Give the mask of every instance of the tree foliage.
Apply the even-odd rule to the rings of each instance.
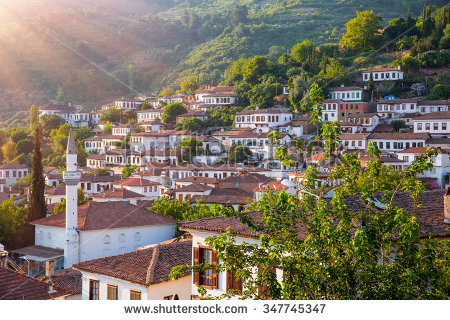
[[[164,108],[164,110],[162,116],[161,116],[164,123],[174,122],[176,120],[176,116],[186,113],[187,113],[187,110],[185,106],[180,102],[175,102],[167,104]]]
[[[340,43],[345,49],[352,50],[359,50],[369,48],[375,48],[378,44],[380,37],[378,31],[380,28],[381,17],[374,14],[372,10],[361,11],[356,11],[357,17],[353,19],[346,23],[346,33],[343,34]]]
[[[30,201],[28,217],[28,222],[29,222],[45,217],[47,212],[47,207],[44,194],[45,190],[45,182],[43,172],[43,168],[41,154],[41,140],[39,127],[35,127],[34,144],[34,148],[32,164],[32,171],[33,175],[32,182],[30,189]]]
[[[85,194],[81,188],[78,188],[77,191],[78,199],[78,203],[77,201],[78,206],[82,205],[88,202],[88,199]],[[53,214],[55,214],[63,212],[66,210],[66,199],[65,197],[62,201],[56,204],[54,209]]]

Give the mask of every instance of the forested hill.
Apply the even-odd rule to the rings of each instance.
[[[28,109],[31,104],[41,105],[51,101],[79,103],[92,106],[107,101],[113,97],[155,92],[164,85],[191,75],[198,75],[200,81],[219,80],[225,68],[235,59],[259,54],[276,58],[293,45],[307,38],[317,43],[337,42],[346,22],[355,16],[355,10],[372,9],[381,16],[385,25],[390,19],[400,16],[406,17],[409,8],[417,17],[424,4],[444,5],[446,1],[400,0],[166,0],[45,0],[35,1],[17,0],[0,3],[0,122],[18,111]]]

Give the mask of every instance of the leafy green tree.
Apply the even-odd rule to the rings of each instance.
[[[203,126],[203,121],[198,118],[186,118],[188,119],[184,119],[183,122],[177,124],[179,130],[183,130],[196,131],[200,130]]]
[[[325,72],[321,72],[320,75],[323,79],[325,82],[327,86],[338,86],[342,84],[348,84],[351,82],[351,78],[349,73],[343,65],[336,61],[332,61],[332,62],[326,65]]]
[[[312,105],[311,111],[310,114],[310,122],[317,125],[317,138],[319,138],[319,122],[320,122],[322,118],[323,112],[322,113],[323,107],[324,95],[322,90],[318,85],[317,83],[313,83],[310,90],[309,95],[309,100]]]
[[[180,85],[181,91],[187,94],[194,94],[194,91],[198,89],[199,89],[199,85],[195,76],[190,76],[180,83]]]
[[[395,62],[394,63],[400,66],[403,72],[404,71],[408,75],[412,75],[418,72],[420,68],[421,64],[420,60],[414,57],[410,56],[405,56]]]
[[[20,230],[26,225],[27,219],[27,210],[22,206],[16,206],[14,203],[14,196],[10,200],[6,200],[1,202],[0,207],[0,242],[10,248],[16,247],[14,244],[18,241],[19,235]]]
[[[292,47],[291,51],[291,55],[294,60],[298,63],[301,64],[307,60],[309,58],[311,58],[315,50],[316,50],[314,45],[312,41],[308,40],[304,40],[303,42],[299,43]]]
[[[302,104],[303,99],[307,96],[308,92],[308,84],[306,80],[302,77],[300,76],[296,76],[298,77],[291,77],[288,83],[289,88],[289,92],[288,97],[289,101],[298,113],[300,109]]]
[[[8,134],[3,130],[0,130],[0,147],[2,147],[7,141],[8,143],[9,138]]]
[[[399,130],[406,127],[405,121],[402,119],[391,120],[391,124],[395,132],[399,132]]]
[[[39,127],[37,126],[35,129],[34,142],[34,149],[32,165],[32,170],[33,176],[32,183],[30,189],[30,201],[28,217],[29,222],[45,217],[47,212],[47,207],[44,194],[45,188],[45,182],[43,172],[43,168],[41,156],[41,140]]]
[[[94,134],[92,129],[88,127],[84,127],[84,126],[76,129],[74,133],[74,137],[76,140],[80,140],[83,141],[88,138],[93,136]]]
[[[10,129],[10,138],[14,143],[18,143],[21,140],[27,139],[29,137],[28,133],[28,129],[24,127],[15,127]]]
[[[268,51],[268,54],[266,55],[269,60],[273,62],[277,62],[280,57],[286,52],[286,49],[284,47],[280,46],[271,46]]]
[[[95,175],[100,176],[110,176],[111,174],[111,173],[108,169],[104,168],[97,168],[95,172]]]
[[[428,97],[427,95],[427,99],[434,100],[441,100],[450,99],[450,85],[446,84],[436,84],[430,91],[430,93]]]
[[[449,262],[450,250],[448,241],[436,241],[429,238],[424,240],[420,238],[420,225],[413,211],[421,207],[415,201],[419,199],[424,187],[416,175],[431,169],[436,151],[429,149],[415,159],[409,167],[399,172],[400,177],[395,185],[377,183],[387,178],[380,160],[380,152],[374,143],[370,141],[367,154],[375,159],[362,170],[356,153],[345,153],[324,184],[318,189],[315,180],[319,172],[311,165],[305,173],[306,179],[302,181],[302,188],[295,196],[282,191],[278,193],[265,193],[256,206],[256,212],[235,212],[230,214],[247,228],[259,235],[258,244],[237,243],[235,231],[230,226],[225,233],[207,238],[206,244],[216,250],[220,264],[216,265],[175,266],[169,277],[177,279],[185,269],[192,269],[197,272],[214,268],[216,272],[233,272],[242,283],[242,292],[229,292],[218,298],[230,297],[238,293],[241,299],[313,299],[445,299],[450,293],[448,282],[450,275]],[[324,144],[336,144],[335,134],[340,130],[325,128]],[[411,213],[397,206],[398,197],[403,199],[409,197],[414,205]],[[283,163],[293,161],[289,153],[279,153],[278,157]],[[325,193],[331,186],[333,194],[330,199],[325,198]],[[273,271],[275,267],[283,273],[280,280]],[[324,150],[335,150],[334,146],[326,146]],[[199,289],[200,294],[205,295],[204,287]]]
[[[34,147],[33,143],[34,142],[29,139],[23,139],[25,140],[21,140],[16,144],[15,149],[14,155],[16,157],[22,154],[28,154],[32,152]]]
[[[120,122],[122,119],[123,115],[123,111],[114,107],[112,107],[102,112],[101,115],[100,119],[103,121],[116,122]]]
[[[235,85],[242,81],[243,81],[244,77],[243,75],[244,71],[244,67],[248,64],[249,60],[250,59],[240,58],[237,60],[233,61],[230,65],[225,71],[224,73],[225,81],[224,80],[225,85]]]
[[[18,181],[12,185],[13,188],[17,190],[22,190],[27,187],[30,187],[32,183],[33,176],[32,172],[30,172],[22,178],[18,179]]]
[[[236,26],[240,24],[241,23],[246,24],[248,20],[248,10],[247,6],[243,5],[235,5],[231,11],[229,19],[231,25]]]
[[[152,106],[151,101],[150,99],[146,99],[142,104],[141,106],[141,110],[154,109],[153,104]]]
[[[62,125],[65,123],[64,119],[61,117],[57,115],[44,115],[40,117],[40,121],[42,129],[42,133],[44,137],[48,137],[49,136],[51,131],[57,129]]]
[[[408,36],[404,36],[396,42],[395,46],[397,50],[406,50],[411,48],[414,44],[413,40],[412,38]]]
[[[79,188],[77,189],[78,199],[78,203],[77,201],[78,206],[82,205],[88,202],[88,199],[85,194],[81,188]],[[55,214],[63,212],[66,210],[66,200],[65,197],[62,201],[56,204],[54,209],[53,214]]]
[[[179,221],[189,221],[211,217],[222,216],[231,211],[230,209],[217,205],[206,205],[199,201],[193,205],[188,201],[184,201],[170,200],[166,198],[162,198],[162,199],[154,201],[149,209],[150,210],[163,215],[168,216]]]
[[[369,48],[375,48],[377,45],[380,38],[378,31],[380,28],[381,17],[374,14],[373,10],[367,10],[362,12],[356,11],[357,17],[353,19],[346,23],[346,33],[342,35],[340,43],[345,49],[350,50],[359,50]]]
[[[165,87],[167,88],[163,88],[159,95],[160,96],[171,96],[175,95],[175,91],[174,89],[170,87]]]
[[[261,56],[256,56],[249,60],[249,61],[243,68],[243,80],[248,83],[253,85],[258,83],[259,79],[266,75],[271,73],[273,67],[273,63],[265,57]]]
[[[167,104],[164,108],[164,110],[162,115],[162,119],[164,123],[174,122],[175,121],[177,116],[188,112],[185,106],[180,102],[174,102]]]
[[[3,154],[4,158],[7,162],[11,162],[15,157],[15,149],[16,145],[13,141],[9,141],[4,147],[3,150]]]
[[[33,104],[30,108],[30,120],[29,118],[30,124],[30,129],[31,127],[32,131],[39,122],[39,116],[37,107],[34,105]]]
[[[192,160],[192,157],[204,154],[204,151],[202,147],[202,142],[197,140],[195,137],[185,137],[187,138],[183,138],[180,142],[180,147],[185,151],[183,157],[184,160],[188,162]]]
[[[103,125],[102,133],[105,134],[111,134],[112,132],[112,126],[110,122],[108,120],[104,126]]]
[[[230,147],[228,154],[228,157],[229,163],[241,163],[248,164],[249,159],[253,156],[252,152],[248,147],[236,144],[235,144]]]
[[[276,97],[277,93],[280,94],[282,93],[282,86],[280,83],[276,84],[273,76],[268,77],[263,77],[260,83],[254,85],[247,95],[249,99],[252,106],[258,106],[261,108],[269,108],[274,106],[274,98]]]
[[[125,179],[129,177],[134,173],[139,171],[139,169],[136,165],[132,165],[128,164],[123,168],[122,173],[122,178]]]

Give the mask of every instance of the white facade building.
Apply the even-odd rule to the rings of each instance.
[[[262,109],[258,110],[247,110],[240,112],[235,115],[235,128],[249,128],[254,129],[258,132],[268,132],[272,129],[286,124],[292,121],[293,117],[293,112],[288,110],[272,109]]]
[[[342,85],[341,87],[330,88],[329,93],[329,98],[332,100],[355,101],[361,101],[363,100],[364,94],[365,89],[358,87],[346,87]]]
[[[14,163],[10,163],[6,164],[0,165],[0,179],[3,179],[5,182],[5,186],[10,186],[15,183],[20,179],[26,176],[30,171],[30,169],[26,166],[20,164]]]
[[[396,152],[413,147],[424,147],[426,140],[432,137],[427,133],[372,133],[367,138],[368,142],[372,141],[377,144],[378,148],[383,151],[391,152]]]
[[[400,66],[398,69],[394,68],[381,68],[363,71],[362,73],[364,82],[368,82],[370,79],[370,74],[372,74],[373,80],[375,82],[377,82],[389,80],[393,81],[402,80],[404,75],[404,72],[400,70]]]
[[[161,119],[163,111],[163,109],[149,109],[145,110],[139,111],[137,113],[137,119],[138,123],[139,123],[151,120]]]
[[[417,113],[418,111],[418,99],[392,99],[388,100],[381,100],[377,101],[377,113],[380,118],[397,118],[405,115]]]
[[[428,133],[432,136],[445,136],[450,135],[450,111],[442,111],[438,112],[431,113],[412,119],[412,121],[414,128],[414,133]]]

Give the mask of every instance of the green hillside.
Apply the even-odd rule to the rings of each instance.
[[[54,101],[81,104],[92,107],[119,96],[133,96],[158,92],[161,87],[192,75],[199,76],[200,81],[221,80],[224,69],[235,59],[257,55],[267,55],[276,58],[296,43],[308,38],[317,44],[337,42],[346,22],[355,16],[355,10],[372,9],[383,18],[384,26],[392,18],[406,16],[409,8],[413,15],[418,15],[424,3],[442,5],[447,1],[405,0],[401,1],[371,0],[185,0],[122,0],[80,1],[44,0],[31,4],[24,0],[19,0],[0,8],[0,95],[0,122],[9,118],[18,111],[28,109],[31,104],[43,104]]]

